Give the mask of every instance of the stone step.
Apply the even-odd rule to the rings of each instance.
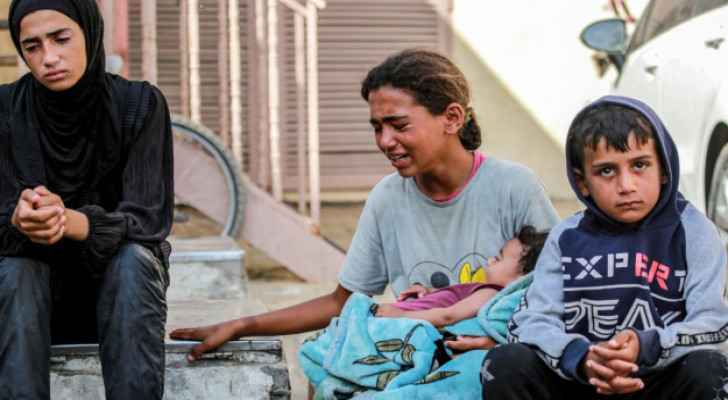
[[[233,400],[247,399],[255,400],[272,399],[290,399],[290,388],[288,370],[285,364],[280,339],[252,339],[230,342],[192,365],[187,362],[186,355],[195,343],[187,342],[166,342],[165,398],[178,400],[195,399]],[[53,400],[98,400],[105,399],[103,382],[97,344],[88,345],[75,345],[53,346],[51,362],[51,391]]]
[[[192,364],[187,362],[186,355],[196,342],[166,340],[165,399],[201,399],[230,400],[286,399],[290,399],[290,385],[289,374],[280,339],[276,337],[260,337],[231,342]],[[97,400],[105,398],[97,344],[88,345],[52,346],[51,391],[53,400]],[[254,300],[227,299],[223,300],[190,300],[169,302],[167,332],[177,328],[205,325],[265,311],[266,307]]]
[[[170,285],[167,292],[167,301],[223,299],[244,299],[246,292],[247,277],[244,266],[244,252],[231,237],[224,236],[213,236],[197,238],[169,238],[172,248],[172,253],[170,257]]]

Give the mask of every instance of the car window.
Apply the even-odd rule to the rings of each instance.
[[[685,21],[695,15],[696,4],[695,0],[653,0],[645,11],[636,30],[628,50],[628,54],[635,50],[648,41],[669,29]],[[705,2],[716,2],[719,0],[705,0]]]
[[[696,16],[722,6],[728,5],[728,0],[697,0],[696,4],[696,8],[694,12]]]

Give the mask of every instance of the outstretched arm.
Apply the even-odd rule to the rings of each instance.
[[[245,336],[291,334],[325,328],[331,319],[340,313],[351,292],[339,285],[336,289],[331,293],[303,303],[286,308],[262,314],[244,317],[209,326],[201,327],[177,329],[170,334],[171,338],[181,340],[199,340],[203,342],[194,347],[188,357],[191,362],[198,359],[206,352],[212,351],[227,342]]]
[[[387,304],[380,305],[376,316],[387,317],[398,317],[424,320],[428,321],[437,327],[447,326],[469,318],[475,317],[479,309],[498,292],[493,289],[485,288],[479,290],[462,300],[449,307],[435,308],[427,310],[405,311],[399,309],[391,305]]]

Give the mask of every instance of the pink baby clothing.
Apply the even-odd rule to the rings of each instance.
[[[499,285],[483,283],[468,283],[453,285],[434,291],[420,298],[410,299],[396,302],[391,305],[404,311],[409,311],[426,310],[436,308],[442,308],[450,306],[466,298],[478,290],[488,288],[494,289],[500,291],[503,287]]]

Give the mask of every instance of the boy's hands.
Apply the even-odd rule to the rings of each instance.
[[[425,287],[420,284],[415,284],[401,292],[397,298],[397,301],[401,301],[405,300],[410,297],[418,299],[429,293],[430,293],[431,289]]]
[[[625,394],[634,392],[642,389],[645,385],[641,379],[630,376],[638,370],[636,362],[639,352],[639,340],[634,330],[625,330],[618,333],[607,342],[600,343],[591,347],[582,364],[582,371],[587,378],[590,384],[596,387],[598,394]]]
[[[20,232],[29,238],[32,242],[47,245],[51,245],[56,243],[64,236],[66,225],[65,205],[59,196],[49,191],[43,186],[38,186],[32,190],[28,189],[24,190],[21,194],[11,219],[11,224],[17,228]]]

